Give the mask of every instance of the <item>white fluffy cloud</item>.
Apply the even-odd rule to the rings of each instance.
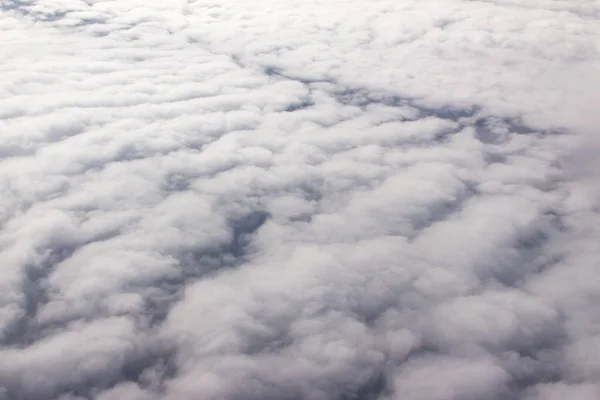
[[[600,360],[599,266],[600,186],[596,180],[600,91],[600,2],[591,0],[393,1],[389,0],[265,1],[6,0],[0,3],[0,133],[0,399],[44,400],[273,399],[332,400],[514,400],[596,399],[600,397]]]

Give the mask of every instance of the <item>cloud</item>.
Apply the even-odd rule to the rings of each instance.
[[[600,223],[596,169],[600,51],[597,45],[599,6],[595,2],[531,1],[401,1],[261,2],[56,0],[43,2],[5,1],[0,6],[0,31],[3,36],[0,97],[0,399],[112,400],[251,399],[349,400],[596,399],[600,390],[597,248]]]

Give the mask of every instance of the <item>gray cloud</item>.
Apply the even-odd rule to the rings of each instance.
[[[402,1],[260,2],[54,0],[41,2],[5,1],[0,6],[0,31],[3,37],[0,94],[0,400],[108,400],[255,399],[350,400],[514,400],[597,399],[600,395],[598,240],[600,186],[596,182],[599,77],[598,6],[594,2],[532,1]]]

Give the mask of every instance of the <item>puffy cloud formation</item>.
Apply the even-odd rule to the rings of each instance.
[[[600,186],[597,179],[600,117],[600,2],[592,0],[333,0],[329,1],[183,0],[7,0],[0,2],[0,133],[0,400],[501,400],[600,399]]]

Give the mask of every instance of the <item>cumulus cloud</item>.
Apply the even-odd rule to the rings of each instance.
[[[7,0],[0,3],[0,77],[0,400],[114,400],[248,399],[363,400],[552,400],[570,397],[584,400],[600,398],[599,258],[600,192],[596,177],[600,95],[599,2],[546,0],[427,1],[205,1]]]

